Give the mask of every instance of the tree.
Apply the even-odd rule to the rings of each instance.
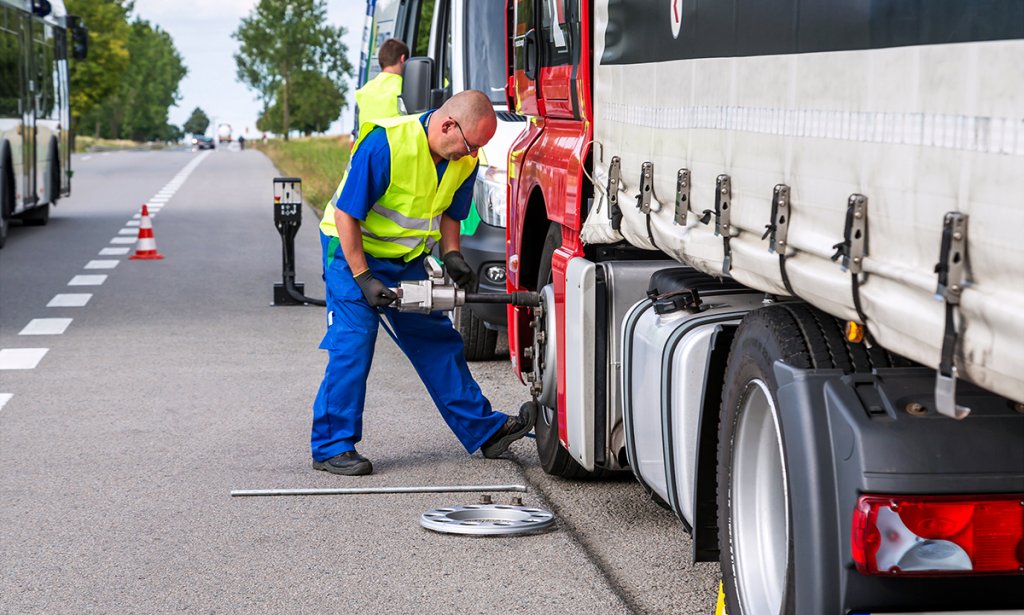
[[[278,105],[281,115],[280,130],[287,140],[292,122],[292,108],[296,92],[296,83],[302,81],[302,72],[316,72],[332,82],[342,97],[342,107],[346,89],[343,79],[351,73],[352,68],[346,57],[347,49],[342,40],[346,32],[344,28],[326,25],[326,0],[259,0],[257,5],[232,35],[241,45],[235,56],[238,80],[257,93],[264,105],[264,115],[270,117],[272,105]]]
[[[70,103],[75,124],[84,116],[92,114],[94,110],[116,91],[123,75],[129,66],[128,40],[131,32],[126,18],[134,6],[130,1],[118,0],[67,0],[68,13],[80,16],[89,30],[89,54],[85,61],[71,63],[71,86]],[[99,122],[95,130],[99,133]]]
[[[115,91],[85,116],[88,121],[95,122],[102,136],[113,138],[127,137],[139,141],[162,140],[165,135],[169,107],[179,100],[178,88],[187,71],[169,33],[138,18],[131,24],[127,48],[131,60]]]
[[[209,126],[210,120],[206,113],[201,108],[197,107],[193,111],[189,118],[183,125],[183,129],[186,133],[197,134],[204,134]]]
[[[334,81],[316,72],[303,70],[294,74],[292,86],[293,96],[290,110],[292,130],[297,130],[306,135],[325,132],[334,120],[338,118],[345,103],[346,86],[339,87]],[[257,123],[257,128],[262,131],[269,132],[285,133],[283,122],[283,110],[280,103],[284,94],[279,90],[276,102],[263,112]]]

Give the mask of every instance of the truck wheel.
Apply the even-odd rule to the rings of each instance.
[[[493,360],[497,346],[498,332],[487,328],[482,320],[466,307],[460,307],[453,316],[455,327],[463,337],[465,358],[470,361]]]
[[[846,342],[839,320],[801,303],[781,303],[752,312],[740,324],[732,344],[725,376],[719,430],[718,459],[718,505],[721,564],[727,611],[731,615],[789,614],[793,612],[793,551],[790,506],[786,473],[786,456],[776,393],[777,385],[772,365],[777,360],[802,369],[841,369],[847,373],[892,365],[894,359],[884,351]]]
[[[556,223],[552,223],[546,236],[541,258],[536,287],[547,300],[540,310],[535,311],[535,338],[533,347],[534,355],[534,376],[537,382],[544,382],[547,375],[546,388],[557,386],[557,365],[554,359],[558,353],[548,352],[555,347],[557,336],[553,326],[554,320],[553,292],[543,292],[553,281],[551,264],[553,253],[561,244],[561,227]],[[536,445],[541,466],[547,474],[569,479],[589,478],[601,475],[601,472],[588,472],[560,445],[557,405],[557,395],[552,391],[544,391],[538,400],[539,412],[535,425]]]

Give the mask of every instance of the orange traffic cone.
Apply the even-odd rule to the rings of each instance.
[[[150,219],[147,205],[143,203],[139,230],[137,248],[135,254],[130,257],[130,259],[149,260],[163,259],[164,257],[157,252],[152,223]]]

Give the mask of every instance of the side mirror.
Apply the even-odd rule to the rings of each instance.
[[[38,17],[46,17],[52,13],[52,4],[47,0],[32,0],[32,14]]]
[[[409,59],[404,63],[402,97],[407,114],[418,114],[432,108],[431,85],[433,81],[434,59],[427,57],[414,57]]]
[[[76,16],[70,16],[69,21],[72,37],[72,58],[75,60],[86,60],[88,53],[88,30],[86,26],[82,24],[81,18]]]

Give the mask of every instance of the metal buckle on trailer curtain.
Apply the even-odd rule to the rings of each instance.
[[[971,408],[956,404],[956,385],[957,369],[955,363],[955,351],[958,340],[957,311],[963,289],[966,282],[967,215],[959,212],[949,212],[945,214],[939,261],[935,268],[938,278],[938,283],[935,295],[936,299],[945,301],[945,321],[944,334],[939,366],[936,377],[935,394],[937,409],[941,414],[957,419],[962,419],[969,415]]]
[[[640,193],[637,197],[637,206],[642,214],[649,216],[651,211],[651,195],[653,188],[653,163],[649,162],[643,162],[642,167],[640,181]]]
[[[677,177],[677,184],[674,221],[676,225],[685,225],[690,201],[690,171],[684,168],[678,170]]]
[[[723,274],[729,274],[731,267],[731,250],[730,246],[731,232],[731,177],[725,173],[717,176],[716,183],[715,214],[716,218],[715,227],[715,236],[723,236],[723,247],[724,251],[723,264]]]
[[[612,228],[618,231],[621,227],[622,213],[618,203],[618,196],[620,181],[620,171],[621,159],[617,156],[613,156],[610,163],[607,190],[609,205],[608,215],[612,223]]]
[[[788,293],[795,297],[796,295],[791,285],[785,266],[788,231],[788,227],[790,220],[790,186],[783,184],[778,184],[773,188],[773,193],[770,224],[766,225],[762,239],[769,238],[769,253],[778,253],[780,273],[783,282]]]
[[[832,257],[832,261],[839,261],[843,272],[849,271],[857,275],[861,272],[866,243],[867,207],[867,197],[860,194],[851,194],[848,200],[848,206],[844,229],[844,240],[832,246],[836,251]]]

